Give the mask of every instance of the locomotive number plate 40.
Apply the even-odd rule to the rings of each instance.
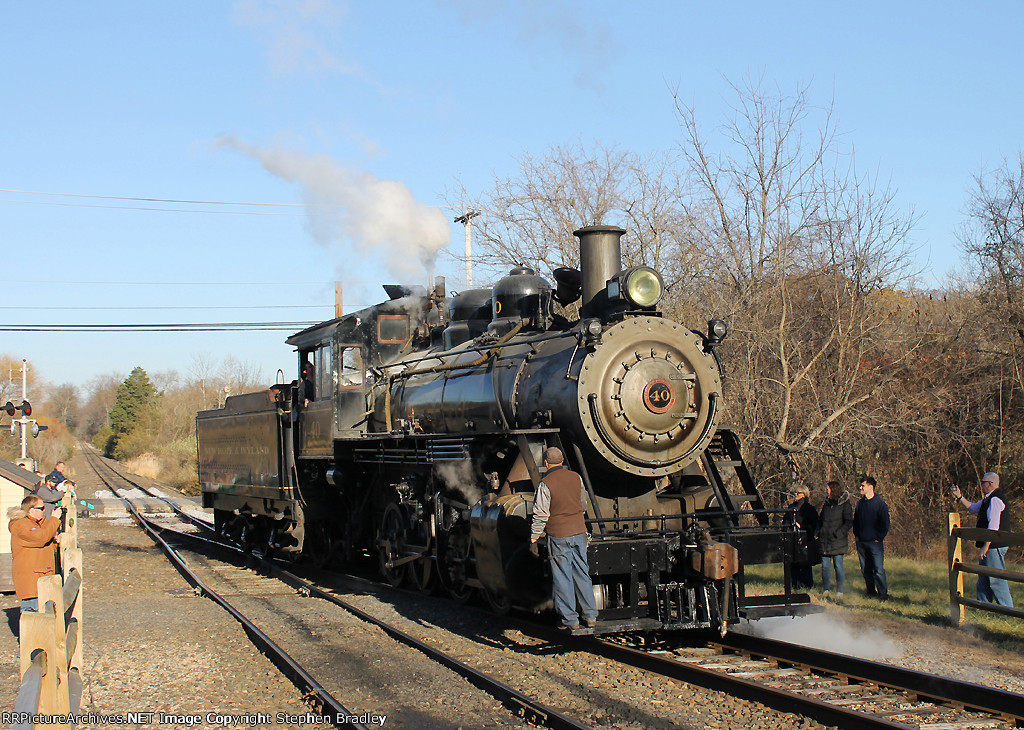
[[[643,394],[643,401],[645,405],[651,412],[659,414],[667,412],[675,402],[675,397],[674,392],[670,384],[667,380],[658,378],[649,382],[644,389]]]

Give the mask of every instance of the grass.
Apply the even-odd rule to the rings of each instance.
[[[885,565],[889,588],[890,600],[884,603],[864,597],[864,584],[856,555],[847,555],[844,561],[846,584],[843,605],[855,611],[936,626],[951,627],[948,576],[948,568],[944,561],[926,561],[886,556]],[[1024,620],[967,607],[966,618],[962,628],[1002,649],[1024,652]],[[757,565],[744,567],[748,592],[752,594],[782,593],[782,565]],[[1015,607],[1024,608],[1024,583],[1009,583]],[[813,602],[822,602],[824,598],[821,588],[821,566],[814,568],[815,587],[810,591]],[[975,575],[964,574],[964,597],[975,598]],[[1015,561],[1006,568],[1024,573],[1024,568]]]

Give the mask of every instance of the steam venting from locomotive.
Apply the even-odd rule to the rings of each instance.
[[[328,248],[342,247],[351,242],[365,255],[378,251],[383,253],[381,260],[393,275],[405,281],[421,278],[424,272],[432,272],[437,254],[450,243],[450,227],[446,216],[438,209],[419,203],[406,185],[398,181],[380,179],[368,171],[344,167],[326,155],[311,155],[289,150],[255,146],[231,136],[218,138],[217,144],[235,149],[257,160],[269,172],[280,178],[300,185],[312,234],[317,242]]]

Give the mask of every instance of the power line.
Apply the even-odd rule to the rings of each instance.
[[[0,306],[0,310],[35,311],[76,311],[89,310],[94,311],[121,310],[125,311],[146,310],[227,310],[262,309],[330,309],[331,305],[231,305],[227,306]]]
[[[76,286],[125,287],[315,287],[328,286],[326,282],[58,282],[48,281],[46,287]]]
[[[186,205],[200,205],[238,207],[297,208],[308,210],[321,208],[331,211],[345,210],[347,205],[340,203],[278,203],[157,198],[152,197],[116,196],[0,188],[0,193],[9,193],[56,197],[82,198],[86,199]],[[78,207],[151,211],[240,215],[259,215],[297,217],[303,217],[307,213],[281,213],[250,211],[212,211],[189,209],[159,208],[140,206],[120,206],[23,200],[0,199],[1,202],[37,205],[52,205],[68,207]],[[439,209],[448,210],[447,206],[431,206]]]
[[[209,210],[195,209],[163,208],[140,206],[124,206],[58,202],[52,201],[39,201],[0,199],[0,202],[21,204],[66,207],[73,207],[99,209],[111,209],[162,212],[197,213],[212,215],[238,215],[261,216],[294,217],[305,217],[306,213],[284,213],[238,210],[233,211],[227,210]],[[240,205],[262,205],[253,203]]]
[[[0,325],[0,332],[191,332],[214,331],[293,331],[306,328],[321,323],[317,321],[297,321],[283,322],[266,322],[188,323],[124,324],[46,324]]]
[[[144,197],[111,196],[74,193],[67,193],[0,188],[0,192],[62,197],[70,197],[94,199],[161,203],[236,206],[287,207],[311,207],[305,204],[293,203],[289,204],[279,203],[237,202],[178,199],[167,199]],[[320,204],[314,207],[340,207],[335,205],[325,204]]]

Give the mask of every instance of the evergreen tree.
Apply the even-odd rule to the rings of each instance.
[[[114,404],[109,413],[109,425],[111,433],[107,441],[105,450],[108,455],[114,454],[120,440],[140,427],[151,427],[156,419],[157,413],[156,405],[159,394],[143,368],[136,366],[131,373],[118,387]]]

